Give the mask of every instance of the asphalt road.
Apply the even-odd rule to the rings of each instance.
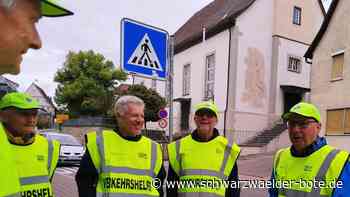
[[[75,177],[76,172],[78,169],[78,167],[58,167],[56,170],[53,180],[54,189],[56,197],[78,197],[78,193],[77,188],[74,177]]]

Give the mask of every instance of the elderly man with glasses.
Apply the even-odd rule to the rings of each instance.
[[[335,197],[348,196],[350,192],[350,172],[349,153],[345,151],[337,149],[327,144],[326,138],[319,136],[321,128],[321,117],[318,109],[313,104],[301,102],[291,108],[290,111],[282,116],[287,123],[289,135],[292,146],[278,151],[274,158],[273,170],[271,179],[274,186],[268,190],[271,197],[279,197],[283,196],[292,197],[302,196],[323,197]]]
[[[5,133],[10,144],[10,148],[15,156],[13,166],[19,176],[20,184],[19,192],[21,194],[1,195],[0,196],[13,197],[15,196],[28,197],[40,196],[53,197],[52,179],[57,165],[60,149],[60,145],[58,141],[47,139],[42,136],[37,134],[36,128],[40,106],[39,102],[26,93],[14,92],[5,95],[0,101],[0,119],[2,123],[0,127]],[[8,188],[5,188],[0,185],[0,190],[4,191],[8,191]]]
[[[168,145],[169,162],[168,179],[168,184],[180,183],[178,187],[167,187],[167,197],[173,197],[180,196],[184,197],[191,196],[212,197],[217,196],[236,197],[240,196],[240,192],[239,187],[224,186],[223,182],[230,183],[238,183],[238,170],[236,162],[240,152],[240,147],[231,140],[219,135],[219,130],[214,127],[218,124],[219,111],[217,106],[213,101],[200,102],[195,107],[194,121],[197,128],[191,134]]]

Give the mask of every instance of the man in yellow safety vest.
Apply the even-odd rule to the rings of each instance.
[[[51,141],[40,135],[36,134],[36,127],[38,116],[39,102],[27,94],[23,93],[13,92],[5,95],[0,101],[0,117],[2,124],[0,127],[1,130],[6,133],[8,141],[10,142],[9,148],[16,157],[14,158],[14,166],[10,167],[15,168],[20,181],[20,196],[24,197],[35,196],[53,196],[53,191],[50,182],[52,178],[58,161],[59,153],[59,143],[56,141]],[[1,187],[2,191],[8,189]]]
[[[144,103],[139,97],[126,95],[119,98],[114,105],[114,113],[116,117],[118,126],[114,130],[108,129],[98,132],[91,132],[87,134],[86,152],[82,159],[76,178],[80,197],[125,196],[138,196],[142,197],[147,196],[163,196],[161,184],[165,177],[165,171],[162,164],[163,161],[161,148],[159,144],[146,137],[141,135],[141,130],[144,126]]]
[[[167,196],[171,197],[180,196],[208,196],[212,197],[217,196],[222,196],[234,197],[239,196],[238,177],[238,170],[236,162],[240,152],[240,148],[231,140],[219,135],[219,131],[215,127],[218,121],[218,108],[215,103],[209,101],[200,103],[195,106],[195,112],[194,121],[197,127],[191,134],[168,145],[169,162],[168,181],[169,185],[177,184],[177,187],[167,186]],[[224,181],[230,181],[230,185],[235,185],[238,187],[225,187]],[[233,181],[237,182],[234,184]]]
[[[290,140],[293,146],[279,150],[275,155],[273,167],[272,178],[273,187],[269,188],[270,197],[296,197],[300,196],[325,197],[339,197],[348,196],[350,192],[350,172],[349,153],[345,151],[337,149],[327,144],[326,138],[319,136],[321,128],[321,117],[319,111],[315,105],[309,103],[301,102],[292,107],[289,112],[283,115],[283,119],[286,121]]]

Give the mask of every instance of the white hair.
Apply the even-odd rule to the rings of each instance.
[[[0,0],[0,6],[1,6],[8,9],[12,7],[14,4],[15,0]]]
[[[114,105],[114,112],[116,116],[120,115],[124,115],[125,113],[128,109],[128,104],[132,104],[139,105],[144,107],[144,101],[138,97],[130,95],[126,95],[119,98]]]

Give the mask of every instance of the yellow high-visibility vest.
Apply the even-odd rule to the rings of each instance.
[[[179,177],[182,185],[178,187],[179,196],[193,196],[200,193],[200,196],[225,196],[225,184],[222,182],[228,179],[232,169],[235,164],[240,152],[240,148],[233,142],[229,142],[226,138],[219,136],[208,142],[200,142],[193,140],[191,135],[186,137],[168,145],[169,161],[170,164]]]
[[[105,130],[101,132],[91,132],[87,134],[87,147],[93,163],[99,174],[96,192],[96,197],[109,196],[159,196],[158,189],[152,186],[152,181],[156,177],[162,166],[162,153],[160,145],[145,137],[143,135],[139,141],[129,141],[124,139],[115,132],[111,130]]]
[[[4,129],[2,123],[0,123],[0,173],[1,171],[0,185],[1,189],[0,190],[0,197],[5,196],[18,197],[21,195],[19,194],[20,188],[20,184],[18,175],[14,160],[14,156]]]
[[[51,186],[50,180],[53,175],[55,169],[58,161],[60,144],[56,140],[51,141],[40,135],[36,135],[33,144],[23,146],[10,144],[12,149],[16,155],[15,161],[18,174],[20,178],[20,187],[21,197],[43,196],[48,197],[53,197],[53,190]]]
[[[275,185],[278,189],[279,197],[284,197],[286,196],[291,197],[303,195],[314,196],[330,197],[339,177],[345,162],[347,162],[349,154],[345,151],[338,150],[328,145],[326,145],[321,148],[310,155],[306,157],[292,157],[290,148],[282,149],[276,153],[274,161]]]

